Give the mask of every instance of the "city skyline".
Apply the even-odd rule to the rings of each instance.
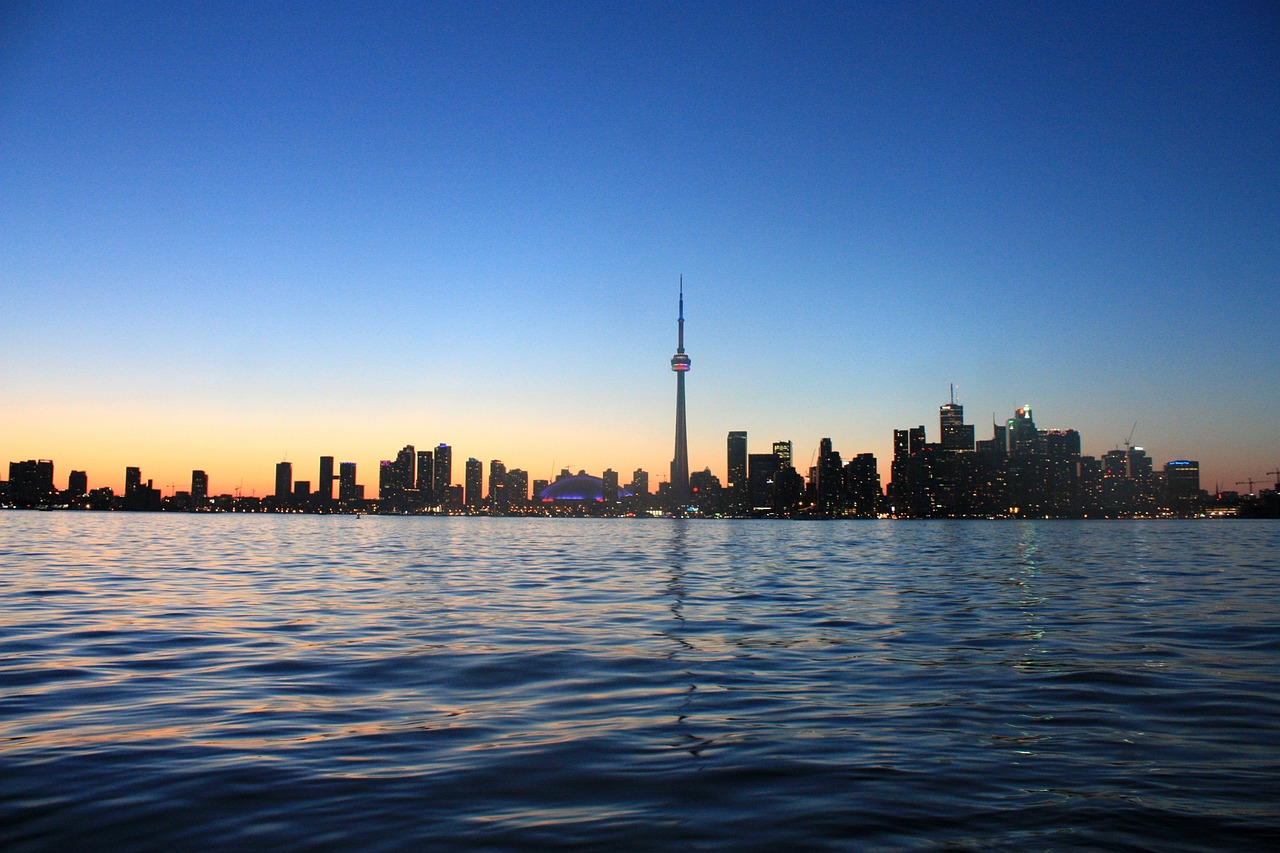
[[[143,466],[159,484],[184,483],[198,467],[218,490],[270,493],[275,463],[331,455],[369,472],[405,441],[454,444],[461,458],[501,459],[545,478],[561,468],[652,472],[656,483],[671,469],[669,290],[687,277],[700,366],[688,400],[689,467],[725,477],[723,443],[728,430],[793,442],[802,465],[825,436],[847,453],[873,452],[888,483],[893,430],[931,420],[952,382],[978,433],[1029,403],[1044,426],[1077,429],[1095,457],[1131,441],[1163,459],[1199,459],[1205,489],[1261,477],[1280,461],[1280,347],[1272,327],[1280,311],[1280,78],[1276,11],[1265,3],[992,8],[645,4],[620,10],[566,3],[537,7],[389,3],[371,11],[318,2],[302,13],[257,7],[101,8],[73,3],[13,5],[0,32],[0,280],[6,319],[0,342],[0,450],[9,460],[49,459],[120,491],[126,466]]]
[[[1101,473],[1118,458],[1130,460],[1136,452],[1152,475],[1160,458],[1165,466],[1194,465],[1198,487],[1209,494],[1256,496],[1260,491],[1280,488],[1275,467],[1245,481],[1227,484],[1200,481],[1201,462],[1150,455],[1145,447],[1128,441],[1105,452],[1090,453],[1076,428],[1036,428],[1030,405],[1016,408],[1005,424],[993,423],[991,438],[980,438],[974,424],[965,422],[963,406],[957,403],[953,386],[949,401],[938,406],[938,423],[932,428],[924,424],[893,429],[891,457],[881,460],[873,452],[841,447],[828,437],[820,439],[807,466],[794,450],[795,442],[788,439],[756,440],[759,446],[772,447],[769,454],[798,472],[808,487],[815,488],[823,473],[823,459],[833,452],[871,460],[870,475],[881,481],[881,494],[892,503],[894,490],[909,487],[911,478],[896,467],[909,446],[912,457],[918,449],[964,454],[987,451],[1011,454],[1033,442],[1067,440],[1078,460],[1082,456]],[[517,473],[524,483],[522,500],[537,495],[539,481],[545,485],[576,473],[613,478],[616,487],[621,473],[610,466],[592,471],[569,465],[542,476],[489,457],[489,480],[483,478],[483,461],[470,456],[462,476],[453,469],[453,446],[443,441],[427,450],[416,450],[413,444],[404,445],[394,459],[381,458],[376,465],[361,469],[359,463],[324,454],[314,464],[316,477],[309,479],[307,463],[284,460],[275,463],[273,485],[260,494],[239,484],[229,489],[211,489],[207,470],[191,469],[191,494],[260,497],[291,495],[299,498],[324,496],[324,500],[379,500],[388,471],[401,490],[419,488],[426,470],[431,482],[460,489],[466,484],[466,501],[458,494],[458,505],[475,506],[478,499],[491,499],[488,483],[496,474]],[[746,485],[749,458],[763,454],[752,454],[748,430],[728,430],[722,469],[712,464],[689,469],[692,475],[709,475],[727,494]],[[157,483],[154,477],[143,478],[143,465],[131,465],[124,468],[123,487],[91,480],[84,469],[59,468],[61,479],[70,478],[68,488],[81,494],[102,487],[124,496],[143,483],[165,497],[186,493],[185,482]],[[656,496],[665,492],[668,480],[637,467],[633,474],[644,479],[639,493]],[[689,495],[687,484],[683,495],[671,490],[663,501],[683,506]],[[53,459],[12,460],[10,465],[54,465]],[[362,483],[358,480],[374,478],[376,482]],[[1121,463],[1127,472],[1130,461]],[[298,494],[295,486],[306,487]]]

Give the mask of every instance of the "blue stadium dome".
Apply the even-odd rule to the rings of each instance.
[[[584,474],[560,478],[539,492],[536,499],[543,502],[599,502],[603,500],[604,481],[600,478]],[[631,493],[619,486],[618,498],[631,497]]]

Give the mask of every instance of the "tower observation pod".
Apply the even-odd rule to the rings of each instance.
[[[678,348],[671,360],[671,368],[677,375],[676,426],[674,455],[671,465],[671,482],[673,509],[680,511],[687,507],[689,500],[689,470],[686,425],[685,392],[685,374],[691,369],[691,359],[685,352],[684,343],[683,288],[681,276],[679,298],[678,329]]]

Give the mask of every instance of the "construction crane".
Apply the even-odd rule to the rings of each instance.
[[[1249,492],[1250,496],[1254,496],[1254,484],[1262,481],[1249,478],[1244,481],[1237,481],[1235,485],[1243,485],[1247,484],[1249,487]]]
[[[1137,422],[1136,420],[1131,428],[1130,432],[1124,442],[1124,446],[1127,452],[1132,447],[1131,440],[1136,430]]]
[[[1276,477],[1276,491],[1280,493],[1280,469],[1279,469],[1267,472],[1264,472],[1268,475]]]

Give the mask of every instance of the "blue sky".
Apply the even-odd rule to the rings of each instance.
[[[167,485],[205,467],[215,489],[270,490],[273,463],[287,455],[306,476],[321,453],[359,462],[366,485],[401,445],[453,444],[455,457],[498,458],[541,477],[560,467],[665,473],[673,443],[675,286],[684,275],[688,326],[691,466],[724,473],[724,433],[746,428],[753,452],[787,437],[803,461],[826,435],[842,453],[876,452],[887,480],[892,428],[924,423],[936,438],[937,411],[953,381],[979,436],[1029,402],[1040,426],[1080,429],[1086,453],[1101,454],[1133,435],[1157,460],[1200,458],[1207,487],[1259,475],[1280,463],[1280,16],[1273,4],[787,4],[325,3],[303,4],[8,3],[0,14],[0,402],[0,454],[48,458],[118,489],[126,463]]]

